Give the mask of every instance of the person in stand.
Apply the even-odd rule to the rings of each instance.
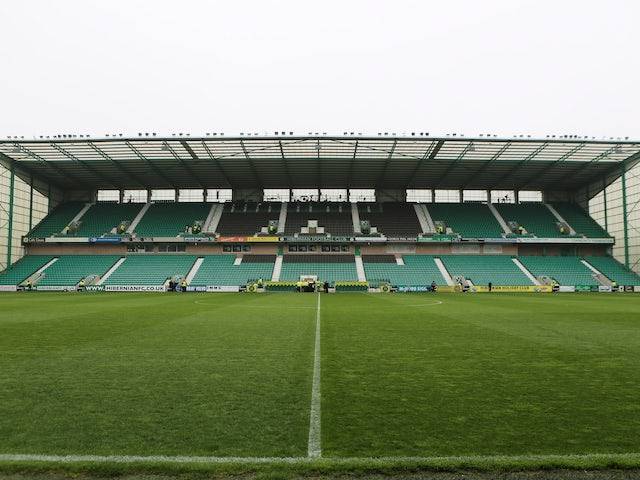
[[[181,283],[181,290],[182,292],[186,292],[187,290],[187,284],[186,279],[183,279]]]
[[[323,285],[324,289],[324,292],[327,293],[328,293],[329,287],[329,282],[327,281],[325,281]]]
[[[85,289],[85,282],[83,278],[79,283],[77,289],[78,292],[84,291]]]
[[[491,292],[492,290],[492,284],[491,280],[488,284],[488,291]]]
[[[437,290],[437,285],[434,279],[431,283],[431,287],[430,287],[432,292],[436,292]]]
[[[28,281],[27,281],[26,285],[26,289],[29,291],[33,290],[32,289],[32,284],[30,280]]]

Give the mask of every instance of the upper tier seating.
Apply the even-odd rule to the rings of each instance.
[[[84,278],[90,275],[97,275],[101,276],[108,271],[111,266],[122,257],[115,255],[66,255],[59,257],[57,261],[47,268],[43,273],[43,275],[37,283],[38,286],[72,286],[77,284]]]
[[[284,255],[280,278],[280,281],[298,281],[301,275],[314,275],[322,282],[326,281],[332,284],[337,281],[357,281],[358,277],[355,264],[355,256],[345,254],[329,255],[310,255],[300,254],[298,255]]]
[[[610,256],[587,256],[585,260],[611,280],[616,282],[620,285],[640,285],[640,276]]]
[[[150,254],[143,254],[141,255],[133,255],[127,256],[126,260],[110,275],[104,283],[106,285],[163,285],[168,278],[179,275],[185,278],[197,258],[191,255],[172,255]]]
[[[216,230],[221,236],[251,236],[261,231],[262,227],[267,227],[270,220],[278,221],[280,216],[281,206],[281,202],[264,202],[262,203],[238,201],[226,203],[221,217]]]
[[[385,202],[383,203],[358,203],[359,216],[361,221],[369,220],[371,227],[377,227],[378,232],[383,234],[388,238],[414,238],[423,232],[415,211],[413,204],[397,202]]]
[[[58,234],[59,234],[84,207],[86,203],[78,202],[68,202],[62,204],[57,207],[42,220],[27,236],[33,238],[43,238]]]
[[[556,203],[552,204],[556,210],[576,232],[579,235],[583,235],[590,238],[609,238],[610,236],[603,228],[578,205],[564,202],[562,203]]]
[[[29,255],[23,257],[7,269],[1,272],[0,273],[0,285],[18,285],[28,278],[31,275],[54,258],[55,257],[44,255]]]
[[[161,203],[153,203],[145,213],[134,230],[138,237],[175,237],[184,232],[197,221],[205,222],[212,206],[212,203],[196,202],[165,202]]]
[[[376,286],[382,283],[389,283],[394,286],[424,286],[429,285],[434,281],[439,285],[446,285],[446,281],[440,272],[434,260],[434,256],[426,255],[405,255],[402,257],[405,265],[398,265],[393,255],[363,255],[362,258],[366,276],[371,286]]]
[[[466,238],[500,238],[504,232],[495,217],[486,204],[478,203],[431,203],[426,205],[434,222],[442,221],[455,232]]]
[[[97,203],[91,206],[80,219],[80,225],[77,231],[72,235],[80,237],[98,237],[104,234],[111,234],[113,229],[117,227],[122,221],[127,221],[131,222],[139,212],[143,208],[144,204],[136,204],[130,203],[126,204],[110,203]]]
[[[523,256],[518,258],[524,266],[536,277],[545,276],[553,278],[561,285],[565,285],[569,286],[576,285],[582,285],[597,286],[601,284],[594,278],[594,273],[586,266],[581,262],[579,257],[542,256]]]
[[[470,280],[475,285],[487,285],[491,282],[494,285],[511,286],[534,285],[529,279],[518,267],[513,261],[512,257],[504,255],[444,255],[440,257],[452,277],[462,276]]]
[[[507,224],[511,221],[515,221],[521,226],[530,234],[534,234],[538,237],[543,238],[555,238],[569,236],[566,234],[561,234],[557,226],[558,221],[555,217],[543,203],[530,203],[513,204],[505,203],[499,203],[494,205],[501,215]]]
[[[233,265],[236,259],[236,255],[209,255],[204,257],[204,260],[191,282],[191,285],[204,286],[210,285],[223,286],[243,286],[251,282],[261,279],[265,281],[271,280],[275,259],[275,255],[244,255],[241,265]]]
[[[301,232],[301,228],[307,226],[309,220],[318,220],[318,227],[324,227],[324,232],[333,236],[353,236],[353,224],[351,210],[351,204],[344,202],[294,202],[288,204],[285,234],[290,235]]]

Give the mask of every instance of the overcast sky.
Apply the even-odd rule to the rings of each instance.
[[[0,135],[87,134],[154,132],[162,133],[249,132],[271,133],[278,131],[343,133],[415,132],[479,134],[568,134],[640,138],[640,1],[617,1],[403,1],[263,0],[259,1],[5,0],[0,2]]]

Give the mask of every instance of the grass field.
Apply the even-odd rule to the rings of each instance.
[[[25,294],[0,294],[0,466],[60,461],[57,456],[72,455],[65,461],[86,465],[97,454],[103,463],[157,463],[177,461],[222,465],[226,462],[244,464],[272,463],[335,466],[391,466],[405,464],[438,468],[519,468],[640,466],[640,296],[605,294],[417,294],[395,295],[343,294],[331,295],[297,294]]]

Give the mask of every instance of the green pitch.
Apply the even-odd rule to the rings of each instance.
[[[324,460],[379,457],[423,457],[640,454],[640,296],[627,294],[417,294],[391,295],[347,294],[325,295],[303,294],[102,294],[24,293],[0,295],[0,460],[10,461],[15,454],[56,455],[258,457],[291,457],[305,461],[315,440]],[[313,400],[319,401],[318,418],[310,418]],[[320,375],[314,391],[314,370]]]

